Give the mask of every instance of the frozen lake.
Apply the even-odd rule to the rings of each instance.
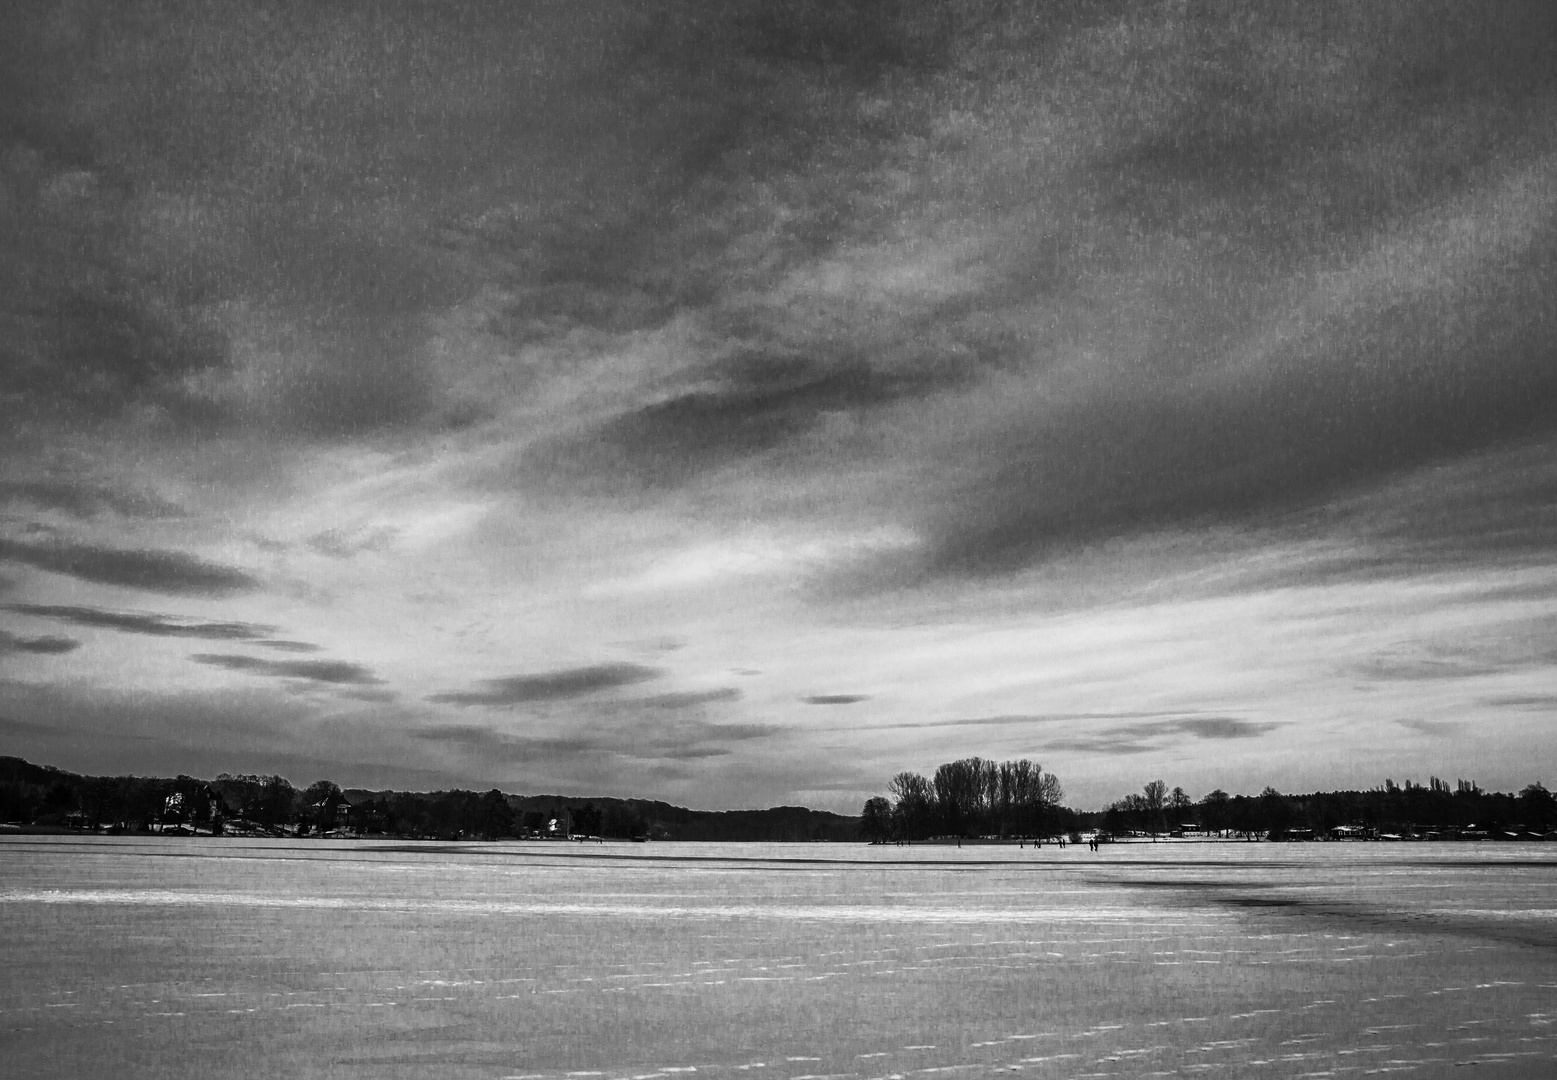
[[[742,1080],[1138,1077],[1557,1076],[1557,850],[1508,844],[1172,844],[1058,849],[677,844],[448,844],[18,836],[0,838],[0,1071],[9,1077],[524,1077],[536,1080]]]

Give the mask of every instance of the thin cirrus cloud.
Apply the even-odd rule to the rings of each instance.
[[[1539,709],[1557,709],[1557,694],[1507,694],[1490,696],[1483,699],[1483,704],[1496,708]]]
[[[1028,726],[1071,721],[1141,719],[1157,717],[1184,718],[1182,710],[1169,713],[1159,712],[1094,712],[1019,714],[1010,714],[982,717],[919,721],[905,721],[881,724],[862,725],[851,729],[856,731],[982,727]]]
[[[186,512],[177,504],[148,493],[117,489],[106,485],[64,480],[28,480],[24,481],[0,481],[0,503],[23,503],[44,509],[58,510],[76,518],[94,518],[106,511],[133,518],[173,518],[182,516]]]
[[[506,763],[533,763],[550,759],[571,760],[580,755],[607,755],[641,761],[670,761],[725,757],[733,753],[727,744],[767,739],[780,733],[782,729],[770,724],[735,723],[727,724],[675,721],[663,723],[641,722],[627,728],[611,728],[564,736],[517,733],[482,725],[446,724],[421,728],[410,733],[419,740],[446,745],[485,759]]]
[[[107,629],[150,636],[218,640],[252,640],[264,638],[277,631],[273,626],[251,623],[190,620],[155,614],[128,612],[78,605],[47,605],[19,603],[4,605],[4,609],[20,614],[53,619],[78,626]],[[289,647],[303,643],[280,643]],[[273,647],[278,644],[255,641]]]
[[[650,696],[640,699],[637,704],[660,709],[687,709],[705,705],[738,701],[744,696],[742,691],[733,687],[723,687],[700,691],[674,692]]]
[[[323,647],[312,643],[299,641],[280,639],[262,639],[254,639],[251,644],[281,652],[296,653],[310,653],[322,651]]]
[[[520,471],[529,477],[549,482],[586,483],[593,489],[635,490],[646,486],[673,486],[690,480],[705,471],[727,464],[732,457],[751,455],[776,447],[820,422],[828,414],[877,408],[904,397],[929,394],[967,376],[878,371],[860,363],[824,364],[813,359],[798,363],[782,355],[747,355],[705,373],[725,385],[719,390],[699,389],[625,413],[584,432],[544,442],[527,449]]]
[[[176,551],[123,549],[67,542],[33,543],[0,538],[0,560],[13,562],[95,583],[176,595],[224,596],[258,589],[260,583],[247,573]]]
[[[232,654],[196,654],[189,657],[194,662],[233,671],[270,677],[339,685],[372,685],[383,682],[364,666],[342,661],[311,660],[277,661]]]
[[[1431,721],[1419,719],[1402,719],[1395,721],[1398,725],[1419,734],[1434,737],[1444,737],[1452,735],[1459,731],[1462,727],[1460,723],[1452,721]]]
[[[663,670],[633,663],[619,662],[564,669],[536,674],[515,676],[484,681],[478,690],[447,693],[429,696],[428,701],[447,704],[500,706],[574,699],[659,678]]]
[[[1111,755],[1131,755],[1156,751],[1175,736],[1186,735],[1205,740],[1231,740],[1254,739],[1285,726],[1280,722],[1261,722],[1219,716],[1215,717],[1192,717],[1117,726],[1105,730],[1052,741],[1046,744],[1048,749],[1078,751]]]
[[[42,655],[58,655],[71,652],[80,647],[80,642],[73,639],[55,636],[22,637],[0,629],[0,656],[10,653],[26,653]]]

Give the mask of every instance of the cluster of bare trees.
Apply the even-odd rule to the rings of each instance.
[[[1084,815],[1086,824],[1112,835],[1173,833],[1184,828],[1223,836],[1260,837],[1315,837],[1328,835],[1338,826],[1354,826],[1365,835],[1388,834],[1440,838],[1489,835],[1530,836],[1557,829],[1557,799],[1538,781],[1516,794],[1487,792],[1474,783],[1458,779],[1453,787],[1433,776],[1426,786],[1407,781],[1401,786],[1390,780],[1370,791],[1341,791],[1286,795],[1269,785],[1257,795],[1231,795],[1217,788],[1193,803],[1181,787],[1169,790],[1162,780],[1151,781],[1137,794],[1127,795],[1100,812]]]
[[[1182,787],[1174,787],[1170,792],[1165,782],[1159,779],[1147,783],[1139,794],[1130,794],[1110,806],[1104,814],[1105,827],[1109,832],[1140,831],[1154,835],[1175,830],[1194,804]],[[1206,797],[1209,803],[1225,802],[1229,796],[1219,790]]]
[[[862,838],[874,843],[919,840],[934,836],[970,836],[1033,837],[1050,835],[1067,824],[1061,820],[1063,790],[1057,778],[1030,760],[996,762],[973,757],[940,765],[931,778],[912,772],[901,772],[888,783],[891,799],[878,796],[867,801],[861,815]]]

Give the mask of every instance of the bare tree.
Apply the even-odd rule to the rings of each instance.
[[[893,801],[893,817],[897,830],[903,839],[909,841],[925,838],[936,811],[934,793],[928,780],[920,774],[906,771],[898,774],[888,783],[888,789]]]
[[[876,796],[868,799],[862,810],[860,826],[861,838],[872,844],[884,843],[891,839],[893,828],[893,812],[891,804],[884,797]]]
[[[1168,798],[1168,808],[1173,816],[1171,828],[1176,828],[1183,823],[1188,812],[1192,805],[1190,798],[1181,786],[1175,786]]]
[[[1155,841],[1163,821],[1163,814],[1167,793],[1167,787],[1164,781],[1158,779],[1147,783],[1143,789],[1143,797],[1148,825]]]

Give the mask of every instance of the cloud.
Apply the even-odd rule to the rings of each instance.
[[[383,550],[398,535],[398,530],[391,527],[381,527],[367,531],[355,533],[334,529],[315,534],[307,539],[308,546],[318,553],[334,558],[350,558],[360,553]]]
[[[637,703],[648,707],[666,709],[686,709],[708,704],[737,701],[743,697],[742,691],[732,687],[723,687],[708,690],[676,692],[650,696],[640,699]]]
[[[481,725],[446,724],[426,727],[410,732],[415,738],[456,747],[465,753],[501,762],[534,764],[556,759],[569,760],[602,755],[637,761],[671,761],[726,757],[732,753],[729,744],[768,739],[783,731],[775,725],[742,723],[722,724],[693,721],[659,721],[640,718],[628,723],[599,725],[589,730],[564,735],[519,733]]]
[[[1557,618],[1543,614],[1503,619],[1405,643],[1383,651],[1349,669],[1367,678],[1389,682],[1477,678],[1521,669],[1546,668],[1557,661]],[[1541,597],[1541,591],[1525,590],[1519,598],[1532,603]]]
[[[847,705],[869,700],[869,695],[845,694],[831,694],[827,695],[815,695],[807,696],[800,698],[804,703],[812,705]]]
[[[175,595],[223,596],[257,589],[260,582],[246,573],[180,552],[161,550],[129,550],[63,542],[31,543],[0,538],[0,559],[14,562],[96,583]]]
[[[1167,716],[1178,718],[1183,716],[1182,712],[1177,711],[1170,713],[1146,712],[1091,712],[1001,715],[985,717],[922,721],[910,721],[856,726],[847,730],[862,731],[910,729],[929,729],[949,727],[1022,726],[1081,720],[1109,720]],[[835,732],[839,728],[829,728]]]
[[[355,689],[340,692],[339,697],[347,699],[377,704],[388,704],[399,700],[399,695],[393,691],[382,689]]]
[[[580,737],[538,737],[507,734],[483,725],[439,725],[413,730],[411,736],[424,741],[455,746],[467,752],[487,756],[504,763],[529,761],[535,758],[572,757],[599,749],[592,739]]]
[[[705,471],[778,446],[832,414],[852,413],[882,406],[904,396],[929,393],[966,378],[966,372],[914,374],[874,370],[864,364],[747,356],[705,374],[723,385],[716,389],[694,389],[661,402],[638,407],[582,432],[533,445],[526,452],[522,468],[527,474],[548,481],[584,482],[594,490],[635,490],[647,485],[677,485]]]
[[[16,652],[50,655],[56,655],[71,652],[79,648],[81,643],[76,640],[62,637],[48,636],[28,638],[18,636],[0,629],[0,657],[7,653]]]
[[[1503,708],[1557,709],[1557,694],[1508,694],[1492,696],[1482,699],[1483,703],[1492,707]]]
[[[383,682],[363,666],[341,661],[274,661],[234,654],[195,654],[189,658],[195,662],[234,671],[272,677],[341,685],[368,685]]]
[[[658,678],[663,672],[659,669],[632,663],[616,662],[484,681],[480,690],[433,695],[427,699],[433,702],[463,705],[509,705],[570,699],[589,695]]]
[[[1389,681],[1406,681],[1473,678],[1496,673],[1505,669],[1508,665],[1498,660],[1449,655],[1431,656],[1405,655],[1384,655],[1357,665],[1352,669],[1360,676],[1371,679]]]
[[[123,612],[93,607],[66,605],[6,604],[4,610],[42,618],[50,618],[76,625],[152,636],[220,640],[254,640],[276,632],[276,627],[253,623],[200,621],[155,614]],[[292,651],[312,651],[312,646],[296,649],[302,643],[282,643]]]
[[[28,481],[0,481],[0,503],[21,502],[48,509],[56,509],[79,518],[94,517],[107,510],[129,518],[171,518],[183,516],[185,511],[177,504],[148,493],[117,489],[103,485],[60,480],[32,480]]]
[[[1156,751],[1175,736],[1186,735],[1205,740],[1225,740],[1254,739],[1286,725],[1280,722],[1255,722],[1233,717],[1182,717],[1177,719],[1116,726],[1103,731],[1052,741],[1046,744],[1048,749],[1067,750],[1115,755],[1130,755]]]
[[[252,644],[277,651],[295,653],[309,653],[322,651],[322,646],[306,642],[276,639],[260,639],[252,641]]]
[[[89,774],[166,776],[181,772],[209,778],[222,771],[289,775],[299,786],[323,775],[346,785],[434,788],[456,786],[460,777],[421,769],[425,759],[408,753],[407,742],[391,724],[392,715],[382,708],[320,715],[318,699],[287,693],[284,688],[265,683],[203,690],[150,690],[95,686],[81,680],[49,685],[0,679],[0,716],[28,718],[23,730],[16,731],[17,751],[33,760]]]
[[[1171,729],[1193,735],[1202,739],[1216,739],[1220,740],[1254,738],[1283,726],[1280,722],[1252,722],[1236,718],[1220,717],[1187,718],[1176,721],[1169,725]]]
[[[0,733],[13,737],[44,737],[57,736],[70,730],[53,726],[18,720],[0,714]]]
[[[1460,731],[1463,725],[1450,721],[1430,721],[1418,719],[1402,719],[1396,721],[1397,724],[1418,734],[1436,737],[1444,737],[1452,735]]]

